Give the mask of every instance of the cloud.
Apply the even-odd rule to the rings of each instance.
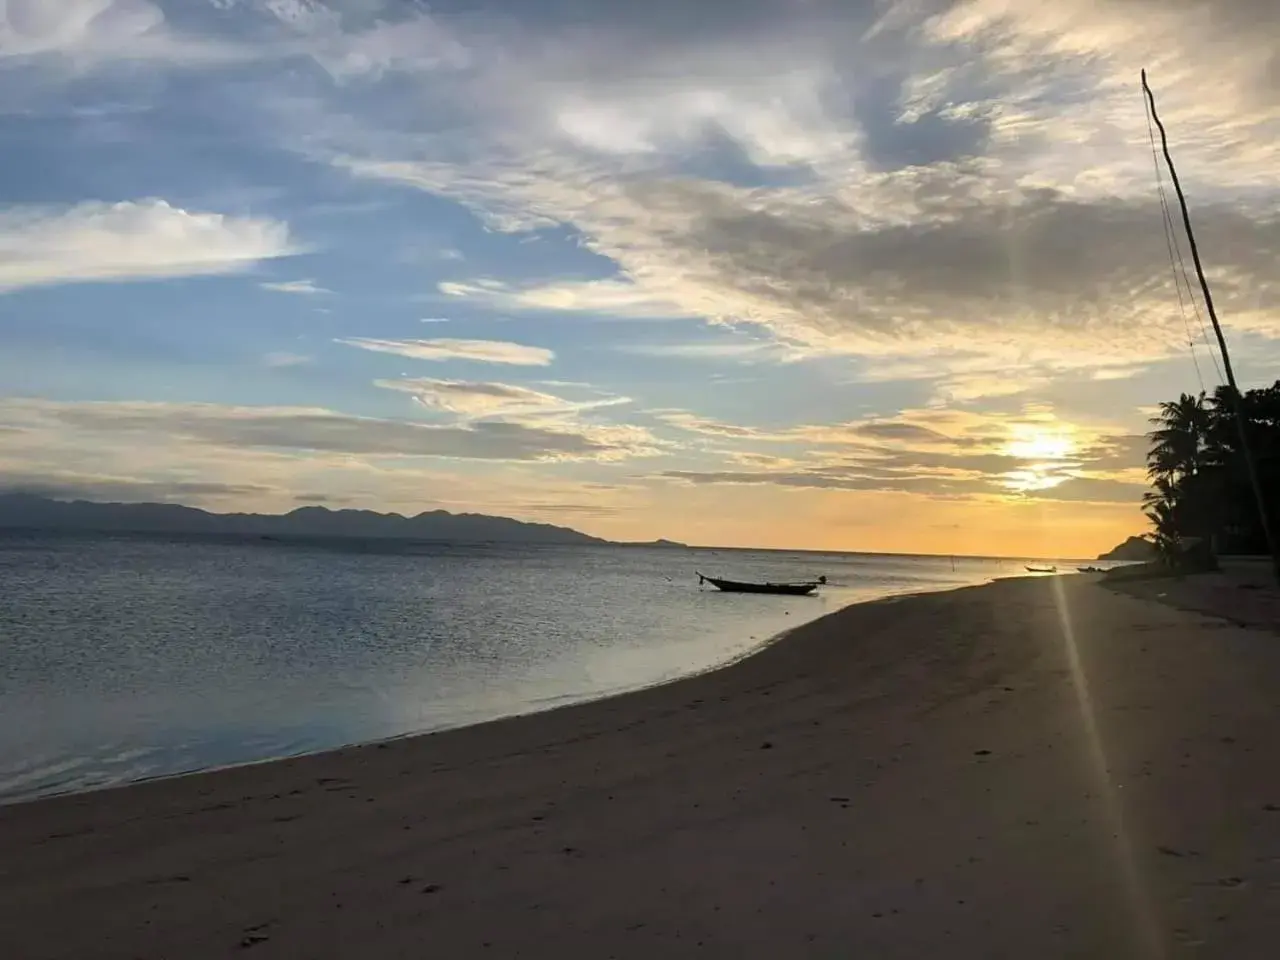
[[[1138,504],[1147,488],[1144,484],[1109,479],[1066,476],[1049,485],[1013,490],[1005,475],[986,475],[979,471],[949,472],[923,466],[897,468],[862,465],[854,467],[832,467],[794,470],[780,469],[733,471],[670,470],[659,474],[661,478],[692,485],[773,486],[782,488],[860,491],[891,491],[954,499],[998,499],[1025,498],[1076,502]]]
[[[957,443],[956,438],[948,437],[936,430],[915,423],[899,421],[873,421],[850,425],[849,430],[851,434],[884,441],[931,444],[940,443]]]
[[[1158,213],[1147,204],[1081,202],[1053,191],[1010,191],[997,202],[959,197],[948,210],[902,223],[875,223],[859,202],[807,203],[805,198],[778,193],[767,206],[756,196],[723,185],[655,182],[636,189],[634,220],[586,225],[600,240],[600,249],[632,267],[667,271],[669,295],[678,302],[718,304],[710,318],[757,324],[783,339],[834,352],[938,358],[947,351],[1000,359],[1005,364],[1087,368],[1099,354],[1124,355],[1129,364],[1168,356],[1183,348],[1186,333],[1174,305],[1164,241],[1152,224]],[[1244,326],[1276,334],[1280,329],[1270,312],[1280,306],[1280,293],[1267,283],[1267,266],[1280,252],[1280,218],[1251,217],[1228,207],[1201,209],[1200,241],[1214,252],[1219,300]]]
[[[627,398],[615,397],[577,402],[523,386],[502,383],[421,378],[378,380],[374,384],[382,388],[410,394],[422,406],[468,418],[520,418],[556,416],[631,402]]]
[[[954,199],[937,211],[903,209],[909,221],[884,223],[875,210],[877,184],[869,184],[856,200],[815,200],[800,193],[776,192],[769,197],[720,184],[656,181],[629,186],[628,208],[615,199],[610,219],[595,221],[591,207],[563,215],[597,240],[595,249],[633,270],[661,276],[669,298],[714,321],[758,326],[780,340],[818,352],[922,359],[944,378],[952,363],[980,368],[941,385],[957,401],[1025,389],[1044,378],[1124,358],[1128,368],[1184,352],[1186,332],[1174,292],[1156,208],[1146,203],[1116,199],[1085,202],[1056,191],[1007,189],[995,200],[952,191]],[[1262,209],[1251,214],[1221,205],[1200,208],[1197,218],[1202,248],[1213,251],[1215,292],[1223,313],[1238,328],[1279,336],[1280,289],[1270,283],[1268,266],[1280,253],[1280,219]]]
[[[575,504],[582,519],[603,518],[635,499],[628,489],[584,482],[580,476],[656,452],[652,436],[636,427],[554,423],[539,430],[512,425],[472,430],[466,424],[440,429],[409,420],[364,418],[308,408],[121,402],[80,403],[0,397],[0,488],[97,499],[170,501],[201,505],[217,510],[286,511],[306,501],[409,513],[438,508],[537,519],[571,514]]]
[[[0,212],[0,292],[31,287],[80,282],[112,282],[223,274],[245,271],[263,261],[301,253],[284,222],[261,218],[237,217],[179,209],[160,199],[114,203],[87,202],[57,211],[45,208],[12,208]]]
[[[276,45],[280,54],[304,55],[316,61],[335,81],[374,78],[387,74],[414,74],[463,69],[469,64],[469,51],[447,28],[416,4],[371,2],[329,4],[308,0],[250,0],[242,5],[253,7],[272,18],[293,41]]]
[[[1150,440],[1143,434],[1121,434],[1100,437],[1093,443],[1084,447],[1080,452],[1080,458],[1096,470],[1117,471],[1145,470],[1147,452],[1150,446]]]
[[[251,497],[274,493],[276,488],[260,484],[198,481],[176,481],[150,480],[127,477],[60,472],[28,474],[5,471],[0,473],[0,493],[24,493],[61,500],[81,499],[100,502],[172,502],[177,503],[202,502]]]
[[[754,486],[766,485],[787,488],[843,490],[863,491],[890,490],[936,495],[982,492],[995,493],[989,485],[925,476],[886,476],[853,472],[819,471],[703,471],[673,470],[662,473],[661,477],[697,486],[707,485]]]
[[[619,508],[600,504],[566,503],[547,502],[534,500],[522,505],[523,511],[530,514],[556,517],[598,519],[615,517],[621,512]]]
[[[628,281],[612,280],[596,280],[577,282],[564,282],[516,288],[492,281],[485,283],[442,282],[438,288],[444,295],[473,301],[496,310],[554,313],[584,313],[632,319],[686,318],[694,315],[685,307]]]
[[[471,38],[472,68],[454,90],[475,106],[464,143],[405,128],[385,131],[375,152],[338,137],[329,159],[357,176],[410,186],[468,204],[498,230],[567,227],[587,250],[610,260],[624,280],[504,287],[459,283],[453,291],[505,309],[610,310],[632,317],[657,311],[748,327],[809,352],[917,362],[928,368],[940,401],[959,403],[1036,391],[1066,373],[1118,379],[1187,349],[1160,222],[1135,65],[1158,65],[1167,115],[1176,125],[1185,178],[1196,193],[1196,221],[1225,314],[1236,328],[1280,337],[1280,290],[1269,278],[1280,244],[1274,169],[1280,164],[1280,117],[1257,90],[1275,88],[1274,16],[1242,0],[1208,22],[1202,5],[1020,0],[943,0],[920,4],[806,4],[802,12],[765,3],[715,36],[688,30],[675,9],[658,9],[643,27],[620,15],[582,32],[550,36],[535,27],[514,46],[499,33]],[[1203,23],[1215,47],[1243,53],[1206,81],[1185,65]]]
[[[1030,408],[1013,415],[928,408],[904,411],[895,417],[873,417],[833,424],[805,424],[766,428],[728,423],[682,411],[662,410],[648,412],[661,422],[693,434],[715,438],[718,457],[746,465],[751,470],[682,469],[661,473],[662,478],[699,485],[720,484],[826,489],[904,491],[951,498],[1034,498],[1099,502],[1137,502],[1146,486],[1140,467],[1145,450],[1143,437],[1065,423],[1050,411]],[[785,457],[762,452],[761,445],[783,452]]]
[[[613,349],[631,355],[704,362],[733,361],[744,364],[761,363],[788,363],[810,358],[813,354],[804,348],[769,339],[754,340],[741,339],[733,340],[697,341],[619,344]]]
[[[264,365],[271,368],[285,368],[306,365],[315,361],[313,356],[287,352],[273,352],[265,355],[262,359]]]
[[[1078,502],[1103,502],[1139,504],[1149,488],[1145,482],[1126,481],[1107,478],[1085,477],[1069,477],[1060,483],[1048,488],[1028,490],[1025,495],[1031,498]]]
[[[325,4],[316,0],[209,0],[209,4],[226,14],[239,14],[238,19],[204,20],[205,32],[197,34],[174,28],[160,4],[147,0],[8,0],[0,9],[0,67],[10,63],[52,65],[80,74],[124,64],[151,63],[171,68],[195,69],[253,62],[278,64],[305,59],[316,63],[336,82],[463,68],[468,64],[468,51],[449,31],[415,5],[371,2]],[[215,31],[217,26],[228,27],[221,36]]]
[[[73,71],[120,61],[154,61],[176,66],[200,66],[241,61],[253,56],[246,46],[216,39],[189,36],[171,29],[161,8],[148,0],[9,0],[0,7],[0,68],[54,58]]]
[[[461,360],[484,363],[530,366],[548,366],[554,358],[554,353],[549,349],[502,341],[439,338],[433,339],[390,340],[367,338],[340,338],[336,342],[370,351],[393,354],[414,359],[434,361]]]
[[[190,403],[72,402],[12,398],[1,400],[0,473],[11,487],[52,489],[57,476],[64,488],[95,476],[100,497],[108,481],[156,483],[136,498],[254,498],[271,491],[325,489],[323,478],[334,471],[373,478],[399,465],[436,461],[536,463],[621,461],[658,454],[667,447],[642,428],[550,420],[544,423],[478,419],[445,426],[401,420],[351,416],[317,408],[228,406]],[[1144,487],[1141,477],[1106,469],[1120,464],[1130,437],[1104,437],[1056,463],[1036,459],[1053,452],[1032,447],[1015,454],[1008,441],[985,437],[972,421],[967,436],[982,437],[982,446],[941,444],[935,435],[870,421],[846,426],[845,433],[868,435],[866,445],[831,445],[828,454],[775,457],[751,451],[729,451],[719,454],[745,466],[738,470],[685,468],[661,470],[656,479],[686,484],[903,492],[952,499],[1009,500],[1013,498],[1135,504]],[[454,390],[427,383],[453,412],[482,413],[475,397],[492,396],[513,416],[524,416],[539,401],[511,385],[461,384]],[[1033,483],[1010,484],[1011,474],[1029,473]]]
[[[317,285],[314,280],[309,278],[289,281],[264,282],[259,284],[262,289],[274,292],[308,296],[332,294],[332,291]]]
[[[107,442],[122,450],[168,442],[234,450],[261,449],[287,453],[345,454],[374,457],[512,461],[612,460],[650,454],[649,435],[639,428],[556,424],[544,426],[488,421],[446,426],[354,416],[316,408],[228,406],[196,403],[117,402],[65,402],[11,399],[0,401],[0,422],[23,429],[18,442],[30,445],[38,433],[46,444],[81,443],[88,436],[95,447]]]
[[[688,432],[713,436],[760,440],[779,439],[787,434],[772,433],[768,430],[746,425],[727,423],[681,410],[650,410],[650,414],[662,422]]]
[[[882,416],[836,423],[762,427],[726,422],[685,411],[659,409],[648,412],[658,420],[688,432],[718,437],[748,439],[761,442],[798,444],[879,450],[889,448],[962,450],[995,452],[1006,446],[1019,430],[1034,426],[1022,417],[978,414],[936,409],[905,410],[894,417]]]

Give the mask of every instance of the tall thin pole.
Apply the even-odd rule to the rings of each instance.
[[[1160,134],[1163,153],[1179,203],[1192,257],[1209,316],[1220,348],[1224,371],[1228,384],[1232,413],[1236,422],[1239,438],[1267,547],[1271,555],[1276,578],[1280,583],[1280,551],[1273,536],[1266,498],[1263,492],[1257,467],[1249,440],[1241,395],[1236,382],[1225,337],[1217,316],[1210,287],[1205,275],[1186,200],[1169,148],[1166,130],[1157,112],[1155,100],[1144,69],[1142,73],[1142,85],[1149,102],[1152,116]]]

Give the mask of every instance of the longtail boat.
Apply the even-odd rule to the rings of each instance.
[[[710,577],[698,573],[699,584],[708,583],[725,592],[792,595],[797,596],[811,594],[817,587],[826,583],[826,577],[822,576],[813,581],[789,582],[767,582],[761,583],[743,582]]]

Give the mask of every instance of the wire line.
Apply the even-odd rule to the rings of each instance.
[[[1206,325],[1193,291],[1170,210],[1154,134],[1150,105],[1144,94],[1144,102],[1158,193],[1161,205],[1166,244],[1178,298],[1180,312],[1201,391],[1206,389],[1195,350],[1194,338],[1186,310],[1186,300],[1190,300],[1219,383],[1225,381],[1209,339]],[[1182,294],[1185,285],[1186,297]]]

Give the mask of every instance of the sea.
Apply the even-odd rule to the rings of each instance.
[[[1023,573],[1024,559],[1009,560],[625,546],[464,545],[380,540],[275,540],[196,536],[106,535],[0,531],[0,804],[470,724],[604,697],[706,671],[749,654],[788,629],[855,602],[977,583]],[[698,584],[697,572],[739,579],[829,579],[814,598],[720,593]]]

